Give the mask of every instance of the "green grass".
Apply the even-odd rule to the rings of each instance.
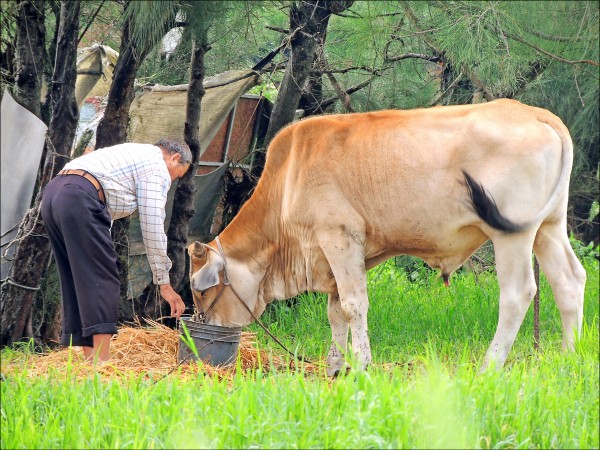
[[[426,272],[417,282],[409,282],[405,274],[391,265],[373,270],[369,275],[371,306],[368,317],[375,365],[366,372],[355,371],[334,381],[316,375],[289,371],[270,372],[264,368],[237,374],[232,382],[206,376],[185,380],[175,373],[155,384],[142,377],[106,382],[95,376],[83,381],[70,376],[69,368],[46,378],[29,378],[27,366],[1,381],[0,448],[414,448],[599,448],[599,399],[598,262],[587,263],[588,279],[583,333],[573,354],[560,352],[560,319],[548,286],[541,281],[541,350],[532,350],[533,314],[528,314],[504,371],[478,374],[479,365],[494,332],[497,318],[497,284],[494,275],[463,273],[454,278],[448,289]],[[263,316],[270,329],[298,352],[317,359],[326,355],[330,338],[324,297],[305,294],[294,308],[278,301]],[[280,352],[255,324],[259,345]],[[13,350],[2,351],[3,361],[19,361],[23,355]],[[394,367],[382,363],[401,363]]]

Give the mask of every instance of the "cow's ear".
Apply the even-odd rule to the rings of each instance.
[[[197,291],[204,291],[211,287],[215,286],[219,284],[219,273],[223,267],[222,260],[218,256],[212,255],[213,256],[210,261],[206,264],[192,276],[191,285],[192,288]]]
[[[188,247],[188,253],[192,256],[196,258],[200,258],[205,256],[207,251],[204,245],[198,241],[196,241]]]

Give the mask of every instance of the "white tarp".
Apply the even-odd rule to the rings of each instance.
[[[19,224],[30,206],[44,144],[47,127],[40,119],[17,103],[5,89],[1,105],[1,159],[0,163],[1,171],[1,212],[2,254],[1,277],[3,281],[6,277],[11,265],[4,257],[5,245],[16,236],[17,229],[15,225]],[[14,254],[14,246],[11,246],[7,256]],[[13,231],[6,233],[14,227]]]
[[[108,95],[113,77],[114,68],[116,65],[119,53],[107,46],[95,45],[90,47],[84,48],[78,51],[77,66],[77,75],[75,89],[76,100],[79,106],[89,97],[103,97]]]

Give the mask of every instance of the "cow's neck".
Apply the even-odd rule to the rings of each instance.
[[[228,259],[232,259],[249,270],[256,284],[255,288],[259,303],[256,309],[261,310],[260,302],[266,304],[276,299],[290,298],[307,289],[305,263],[293,260],[300,255],[299,249],[290,248],[291,244],[282,231],[280,212],[271,206],[281,204],[271,197],[269,201],[261,202],[257,201],[257,191],[233,220],[219,236]],[[268,211],[263,205],[269,205]],[[286,251],[280,251],[285,247]]]

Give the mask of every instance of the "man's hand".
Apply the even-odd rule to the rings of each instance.
[[[171,316],[176,317],[178,320],[184,312],[186,307],[182,299],[174,290],[170,284],[164,284],[160,285],[159,284],[161,295],[169,304],[171,308]]]

